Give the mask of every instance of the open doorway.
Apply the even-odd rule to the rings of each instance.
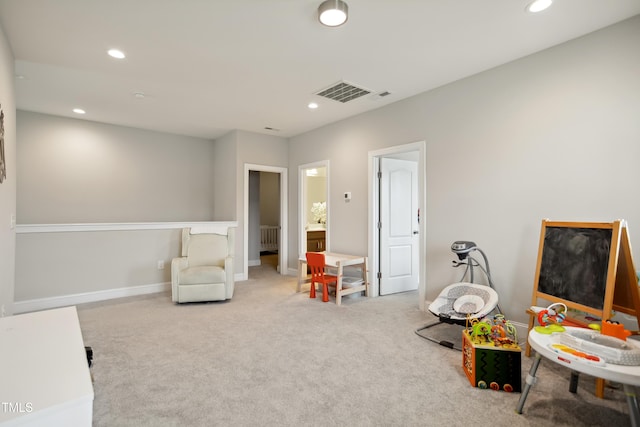
[[[329,203],[328,199],[329,189],[329,160],[299,166],[299,257],[303,257],[306,252],[320,252],[329,250]]]
[[[424,299],[426,292],[425,279],[426,275],[425,266],[426,241],[424,220],[426,195],[425,152],[425,142],[419,142],[369,152],[370,197],[369,220],[369,254],[371,273],[371,295],[378,296],[418,289],[420,309],[424,309]]]
[[[287,258],[288,254],[287,237],[287,169],[261,165],[245,164],[244,213],[244,277],[248,278],[249,266],[261,265],[263,261],[272,264],[277,271],[283,275],[287,273]]]
[[[263,266],[279,271],[280,204],[279,183],[280,175],[273,172],[258,171],[250,170],[249,175],[249,216],[248,227],[249,231],[248,240],[248,266]]]

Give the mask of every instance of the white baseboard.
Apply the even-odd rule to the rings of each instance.
[[[124,297],[148,294],[162,292],[170,290],[171,284],[170,282],[161,283],[105,290],[45,298],[14,302],[13,308],[15,314],[37,311],[81,304]]]
[[[13,307],[13,313],[17,314],[69,306],[118,298],[148,294],[169,291],[171,287],[171,282],[160,283],[120,288],[59,296],[14,302]],[[234,278],[236,282],[248,280],[242,273],[236,273]],[[288,275],[297,276],[297,270],[289,268]]]
[[[249,268],[250,267],[255,266],[260,266],[261,264],[261,260],[259,259],[255,260],[248,260],[247,264]]]
[[[16,224],[16,234],[41,233],[66,232],[83,232],[106,231],[121,231],[154,230],[177,229],[193,227],[237,227],[237,221],[202,221],[198,222],[157,222],[135,223],[88,223],[66,224]]]

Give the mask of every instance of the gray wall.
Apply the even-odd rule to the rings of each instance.
[[[22,111],[18,111],[18,222],[22,224],[49,223],[136,222],[159,221],[204,221],[213,219],[214,195],[212,189],[213,176],[214,146],[212,141],[93,122]]]
[[[243,272],[243,215],[244,163],[251,162],[269,165],[287,165],[287,143],[285,139],[235,131],[216,141],[211,141],[22,111],[18,111],[19,153],[18,222],[23,225],[29,224],[186,222],[239,220],[236,243],[236,273]],[[44,299],[148,286],[159,289],[170,280],[170,260],[179,254],[179,232],[171,229],[160,230],[34,233],[19,234],[16,240],[15,281],[15,300],[20,302],[39,301]],[[165,261],[165,270],[158,270],[157,261]]]
[[[22,111],[18,111],[17,131],[20,142],[18,146],[18,224],[127,223],[212,221],[214,214],[214,141]],[[170,280],[170,261],[180,253],[179,229],[157,230],[35,233],[18,235],[16,241],[15,279],[15,301],[19,302],[150,285],[160,288]],[[166,262],[163,271],[157,268],[158,261]]]
[[[162,289],[162,285],[170,282],[170,267],[172,258],[180,256],[181,230],[177,229],[168,230],[148,230],[36,233],[19,234],[17,240],[15,302],[22,302],[71,295],[75,295],[154,285],[158,289]],[[166,267],[162,270],[158,270],[156,261],[164,261]]]
[[[239,223],[236,232],[236,254],[240,254],[236,259],[236,272],[242,272],[244,268],[244,261],[242,255],[244,251],[244,208],[245,164],[254,164],[263,166],[282,167],[286,168],[288,164],[288,140],[280,137],[239,130],[235,130],[214,142],[214,155],[213,172],[215,177],[213,194],[216,202],[214,210],[214,220],[221,221],[235,220]]]
[[[213,219],[218,221],[233,220],[237,219],[237,211],[236,200],[238,189],[238,184],[235,178],[237,175],[237,132],[234,131],[214,141],[213,173],[215,177],[213,181],[213,198],[218,201],[214,205],[214,212]],[[239,243],[237,237],[235,242]]]
[[[5,121],[9,163],[8,178],[0,187],[0,264],[0,303],[13,300],[14,234],[7,226],[9,214],[15,210],[16,174],[18,170],[18,221],[22,223],[63,221],[67,222],[197,220],[238,220],[237,253],[243,254],[244,163],[289,168],[289,268],[297,268],[298,165],[327,159],[331,161],[331,233],[332,251],[366,253],[368,196],[367,156],[370,151],[421,140],[427,141],[427,206],[426,219],[427,249],[424,260],[427,271],[427,298],[433,298],[445,285],[458,279],[459,272],[451,268],[450,242],[460,239],[475,240],[488,254],[501,303],[510,318],[525,320],[524,310],[530,303],[541,218],[606,222],[622,217],[629,221],[633,246],[640,243],[634,230],[640,229],[640,203],[636,197],[640,171],[636,164],[640,154],[640,50],[640,17],[466,79],[362,115],[288,139],[237,130],[213,142],[28,113],[20,112],[19,165],[15,166],[15,128],[10,117],[14,107],[12,59],[4,38],[0,46],[0,81]],[[154,253],[140,262],[148,271],[124,270],[103,286],[119,287],[118,276],[134,283],[164,281],[166,272],[154,271],[155,259],[164,254]],[[37,298],[77,291],[63,286],[66,275],[61,274],[53,281],[15,286],[20,298]],[[62,138],[68,145],[60,145],[60,134],[43,132],[36,115],[53,131],[90,132],[91,138]],[[46,260],[47,240],[36,246],[27,235],[20,245],[27,252]],[[189,206],[187,219],[182,208],[168,205],[178,187],[189,192],[181,202]],[[114,203],[114,210],[100,211],[101,195]],[[189,174],[191,156],[198,157],[193,175],[181,178],[176,170]],[[176,153],[177,146],[189,146],[196,154]],[[57,195],[54,200],[37,187],[41,183]],[[344,191],[352,191],[351,203],[341,203]],[[124,189],[122,194],[114,194],[105,181]],[[123,187],[120,176],[132,179],[132,189]],[[39,268],[38,260],[26,263],[19,268]],[[89,207],[77,204],[81,196],[88,197]],[[103,147],[102,156],[87,150]],[[173,237],[161,236],[162,244],[173,241]],[[207,167],[202,161],[203,152],[209,154]],[[91,141],[91,148],[77,143],[81,140]],[[209,177],[209,184],[205,189],[198,184]],[[108,254],[94,254],[109,263]],[[148,206],[138,204],[150,196]],[[235,272],[244,271],[240,260]],[[201,204],[203,192],[210,198]],[[91,285],[77,289],[96,290]],[[45,145],[50,141],[59,151]],[[75,241],[78,237],[60,236]]]
[[[16,194],[17,190],[16,183],[17,172],[16,157],[16,115],[14,84],[14,60],[12,52],[2,28],[0,28],[0,106],[4,114],[4,149],[6,165],[6,178],[0,185],[0,316],[13,313],[14,286],[15,256],[15,230],[11,225],[11,220],[16,216]]]
[[[238,222],[238,229],[236,234],[236,238],[238,254],[242,254],[244,242],[244,198],[245,164],[251,164],[274,167],[281,167],[286,168],[288,165],[288,140],[284,138],[268,135],[259,134],[251,132],[238,130],[234,132],[237,144],[236,175],[237,188],[236,197],[236,219]],[[242,259],[238,259],[239,266],[236,268],[236,272],[243,271],[244,263]]]
[[[538,248],[540,227],[542,218],[575,221],[610,221],[621,218],[628,219],[633,246],[640,248],[640,201],[638,197],[640,142],[640,20],[640,16],[614,26],[443,87],[293,138],[290,142],[289,169],[295,172],[299,165],[325,159],[331,160],[331,237],[332,252],[367,253],[368,151],[423,140],[427,142],[427,210],[426,214],[427,250],[424,259],[427,270],[426,297],[431,300],[448,284],[458,280],[461,272],[451,268],[451,242],[462,239],[473,240],[487,253],[503,310],[514,320],[526,321],[524,310],[530,305]],[[290,176],[290,249],[289,266],[294,267],[297,253],[297,176]],[[344,191],[351,191],[353,199],[349,204],[339,202]]]

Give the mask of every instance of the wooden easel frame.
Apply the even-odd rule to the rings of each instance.
[[[552,302],[564,303],[567,307],[595,315],[604,320],[610,319],[613,315],[613,310],[635,316],[640,327],[640,293],[638,287],[638,281],[633,260],[628,229],[625,220],[617,220],[611,223],[601,222],[554,222],[544,219],[542,223],[537,264],[536,269],[532,299],[532,306],[537,306],[540,299]],[[602,309],[591,307],[572,301],[565,300],[539,291],[538,287],[542,262],[543,251],[547,227],[585,228],[590,229],[602,228],[612,230],[611,243],[604,297],[604,301]],[[598,397],[604,397],[604,384],[603,380],[598,380],[596,391]],[[533,328],[536,316],[532,310],[527,310],[529,317],[528,332]],[[587,327],[586,321],[568,317],[567,321],[578,326]],[[531,349],[527,341],[525,356],[530,356]]]

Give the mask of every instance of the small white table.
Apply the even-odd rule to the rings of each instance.
[[[341,300],[343,296],[358,292],[365,291],[365,296],[369,296],[368,267],[368,262],[366,256],[349,255],[345,254],[327,252],[323,252],[325,256],[325,266],[338,269],[337,275],[338,279],[336,289],[336,304],[341,306]],[[362,278],[348,287],[342,287],[346,283],[343,273],[344,267],[351,266],[360,268],[362,272]],[[297,292],[301,292],[301,285],[308,282],[307,273],[306,257],[299,257],[298,264],[298,277]]]
[[[0,318],[0,426],[92,426],[94,392],[76,309],[74,306],[64,308]]]
[[[536,352],[535,359],[525,380],[525,386],[515,412],[521,414],[529,391],[537,379],[535,375],[542,358],[543,357],[577,372],[623,384],[624,391],[629,405],[631,423],[632,427],[639,427],[640,418],[637,400],[632,386],[640,386],[640,366],[630,366],[610,364],[599,365],[576,361],[552,350],[549,346],[552,342],[551,335],[539,333],[533,329],[528,334],[528,343]],[[575,381],[578,377],[572,376],[571,392],[575,392]],[[565,327],[568,330],[581,328]]]

